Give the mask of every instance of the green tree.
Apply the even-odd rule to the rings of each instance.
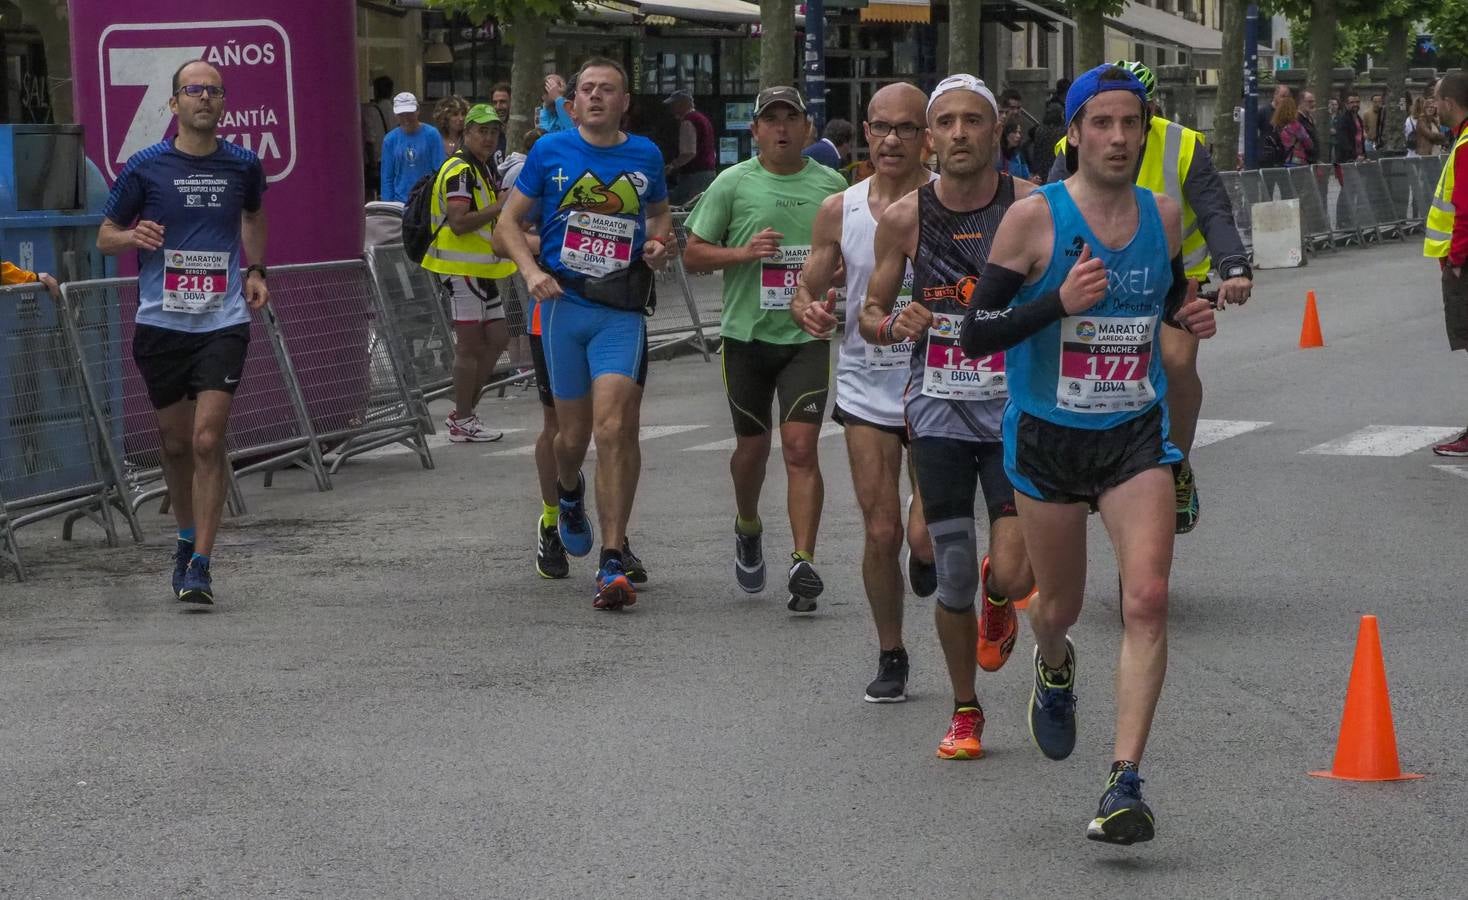
[[[797,84],[794,20],[795,12],[795,0],[760,0],[762,35],[760,43],[760,89],[773,86]]]
[[[1105,62],[1105,17],[1119,14],[1126,4],[1124,0],[1065,0],[1065,4],[1077,25],[1077,36],[1076,63],[1078,71],[1086,71]]]
[[[429,0],[431,7],[450,13],[462,13],[477,23],[494,18],[513,48],[511,87],[512,98],[510,120],[505,126],[511,136],[522,134],[534,125],[536,112],[543,91],[544,59],[547,32],[555,22],[573,20],[575,13],[573,0]]]
[[[1245,48],[1245,0],[1220,0],[1222,42],[1218,89],[1213,130],[1213,153],[1215,161],[1221,169],[1232,170],[1235,158],[1240,125],[1233,119],[1233,111],[1243,94],[1243,63]]]
[[[1460,59],[1468,55],[1468,0],[1443,0],[1427,15],[1427,32],[1431,34],[1438,48],[1439,66],[1443,65],[1442,60],[1451,59]]]

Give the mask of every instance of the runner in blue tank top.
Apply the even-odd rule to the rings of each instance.
[[[1076,656],[1066,630],[1080,617],[1086,569],[1087,509],[1098,508],[1114,544],[1122,577],[1125,630],[1117,683],[1115,761],[1087,837],[1122,845],[1153,838],[1155,817],[1141,797],[1138,769],[1165,673],[1168,582],[1175,533],[1171,465],[1181,456],[1170,442],[1157,330],[1166,319],[1205,339],[1215,332],[1213,311],[1205,301],[1184,297],[1188,289],[1181,258],[1181,212],[1176,202],[1135,187],[1132,178],[1146,132],[1146,91],[1126,69],[1103,65],[1079,77],[1066,96],[1067,135],[1078,151],[1078,174],[1014,205],[999,230],[962,332],[962,348],[969,357],[1005,350],[1011,398],[1004,419],[1005,467],[1016,490],[1020,524],[1039,590],[1028,611],[1037,642],[1029,717],[1032,736],[1046,757],[1063,760],[1074,749]]]

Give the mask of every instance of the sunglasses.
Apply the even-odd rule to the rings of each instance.
[[[190,84],[179,88],[176,94],[183,94],[195,99],[201,98],[207,95],[212,99],[222,99],[225,95],[225,89],[221,86],[212,85]]]

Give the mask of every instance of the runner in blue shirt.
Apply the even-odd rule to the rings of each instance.
[[[626,529],[640,470],[638,431],[646,342],[645,315],[654,273],[667,262],[671,223],[661,154],[650,140],[619,131],[630,100],[626,75],[620,64],[592,58],[578,71],[573,101],[578,128],[543,136],[532,148],[495,230],[497,248],[515,261],[534,300],[540,301],[542,341],[560,428],[555,445],[559,484],[559,532],[567,553],[577,557],[590,554],[595,538],[584,508],[585,481],[580,472],[593,431],[597,434],[597,495],[602,547],[594,608],[616,609],[636,603],[636,593],[626,573]],[[541,244],[538,259],[526,242],[524,221],[538,223]]]
[[[170,108],[179,121],[177,137],[137,152],[128,162],[110,192],[96,245],[109,256],[136,250],[139,263],[137,323],[132,354],[158,416],[165,478],[179,531],[172,583],[174,597],[185,602],[213,603],[209,561],[225,498],[226,472],[225,432],[232,399],[242,376],[249,339],[250,313],[268,301],[265,264],[266,223],[262,204],[265,180],[261,163],[254,153],[218,138],[215,131],[223,111],[225,92],[219,71],[207,62],[193,59],[174,72]]]

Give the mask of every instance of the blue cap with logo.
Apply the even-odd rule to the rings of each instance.
[[[1068,127],[1087,102],[1100,93],[1118,90],[1131,92],[1140,100],[1144,107],[1147,102],[1147,92],[1145,87],[1135,74],[1124,68],[1109,64],[1103,64],[1080,75],[1072,84],[1067,92],[1065,102],[1065,122]],[[1110,71],[1118,72],[1126,77],[1118,78],[1114,75],[1103,81],[1102,75]]]

